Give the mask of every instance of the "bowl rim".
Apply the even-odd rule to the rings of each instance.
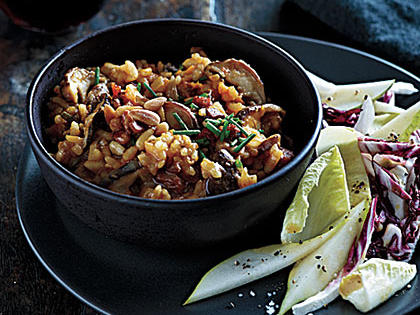
[[[256,34],[238,27],[227,25],[222,23],[192,19],[180,18],[158,18],[154,19],[149,19],[135,20],[110,26],[91,33],[67,45],[59,50],[47,60],[34,77],[27,91],[25,111],[26,127],[32,147],[48,166],[72,183],[80,188],[102,197],[120,199],[128,203],[141,203],[166,205],[185,204],[218,200],[222,200],[230,198],[240,197],[250,192],[259,190],[288,173],[298,165],[310,152],[314,148],[320,133],[322,122],[322,108],[320,96],[312,81],[308,77],[304,68],[293,56],[282,48],[262,37]],[[85,180],[73,173],[62,165],[51,156],[42,143],[35,130],[33,111],[34,106],[33,98],[39,82],[51,65],[67,52],[94,37],[112,31],[144,24],[184,24],[205,26],[228,31],[237,35],[251,39],[285,57],[289,62],[303,77],[307,84],[312,89],[317,102],[317,114],[314,132],[308,141],[294,158],[287,164],[279,170],[258,182],[249,186],[213,196],[191,199],[183,199],[167,200],[151,199],[118,193]]]

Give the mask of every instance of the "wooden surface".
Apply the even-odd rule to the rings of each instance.
[[[19,157],[26,142],[24,119],[25,98],[27,89],[33,77],[50,56],[66,45],[96,30],[112,25],[127,21],[144,18],[167,17],[181,17],[216,21],[255,31],[273,31],[296,34],[324,39],[359,47],[292,5],[284,4],[282,0],[248,1],[231,0],[219,1],[180,0],[160,1],[134,0],[128,1],[108,0],[100,12],[87,22],[81,25],[73,32],[58,36],[45,35],[24,30],[15,25],[0,10],[0,174],[0,314],[96,314],[96,312],[79,301],[58,284],[41,265],[27,244],[17,219],[14,191]]]

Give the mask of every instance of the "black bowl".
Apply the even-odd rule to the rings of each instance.
[[[302,67],[286,52],[264,39],[241,29],[203,21],[175,19],[137,21],[115,26],[95,33],[59,51],[37,74],[28,90],[26,111],[27,129],[31,145],[45,179],[55,196],[74,214],[91,227],[117,239],[161,247],[185,247],[207,245],[232,238],[259,224],[279,211],[279,207],[292,192],[310,161],[320,131],[322,112],[318,94]],[[122,63],[127,59],[146,59],[151,62],[163,61],[178,64],[187,57],[192,46],[202,46],[212,60],[232,57],[244,60],[253,66],[265,84],[266,93],[273,101],[286,109],[287,113],[285,120],[286,133],[293,138],[297,155],[292,161],[276,173],[249,187],[215,196],[192,200],[160,201],[118,194],[85,181],[63,167],[48,154],[48,142],[43,132],[42,110],[53,88],[60,80],[68,69],[75,66],[98,66],[105,62]]]

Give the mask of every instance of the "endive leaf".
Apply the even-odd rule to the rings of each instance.
[[[348,255],[347,262],[338,274],[336,278],[331,281],[323,290],[303,301],[297,304],[292,307],[293,314],[298,315],[304,315],[316,311],[336,299],[339,295],[339,288],[341,280],[355,269],[359,265],[364,261],[369,247],[371,243],[371,240],[375,225],[376,215],[377,198],[373,198],[369,211],[365,219],[361,232],[357,241],[353,243]]]
[[[361,108],[361,112],[359,118],[356,123],[354,127],[355,130],[360,132],[365,135],[370,133],[375,116],[375,111],[372,100],[368,95],[364,100]]]
[[[372,123],[370,133],[372,133],[380,129],[392,120],[396,118],[399,114],[400,113],[386,113],[384,114],[376,115]]]
[[[337,147],[333,147],[329,151],[324,153],[315,160],[306,170],[300,182],[293,200],[286,213],[281,234],[281,239],[282,243],[294,243],[307,240],[321,234],[329,225],[340,217],[350,209],[349,196],[343,162]]]
[[[376,115],[387,114],[399,114],[405,112],[405,109],[401,108],[391,104],[379,101],[375,101],[374,103],[375,113]]]
[[[340,219],[332,225],[333,228],[327,232],[303,243],[279,244],[271,245],[255,249],[246,250],[225,260],[214,267],[204,275],[193,292],[183,305],[185,305],[222,293],[256,280],[276,272],[288,266],[309,254],[321,245],[333,235],[344,223],[344,219]]]
[[[314,295],[325,288],[330,281],[334,279],[346,263],[350,248],[362,229],[363,223],[369,209],[369,201],[365,200],[353,208],[351,214],[344,220],[345,224],[339,227],[338,231],[318,248],[301,260],[296,263],[289,275],[288,284],[288,289],[281,306],[279,314],[283,314],[289,310],[292,306]]]
[[[375,138],[379,138],[387,140],[397,140],[401,142],[407,142],[412,132],[420,128],[420,102],[413,105],[404,112],[399,115],[394,119],[390,121],[381,128],[372,133],[371,136]]]
[[[395,80],[388,80],[373,82],[337,85],[320,78],[311,73],[307,72],[309,77],[317,89],[320,95],[322,103],[326,104],[326,105],[344,110],[352,109],[360,106],[364,99],[365,95],[369,95],[374,100],[376,100],[383,96],[394,84]]]
[[[331,126],[322,130],[316,147],[316,151],[318,155],[330,150],[331,147],[336,145],[339,149],[344,162],[348,189],[350,194],[350,205],[353,207],[358,204],[366,198],[370,199],[370,193],[369,182],[358,144],[358,137],[360,134],[351,128],[340,126]]]
[[[416,265],[404,262],[387,260],[376,258],[371,259],[357,267],[354,271],[342,279],[339,289],[339,293],[344,299],[348,300],[360,311],[367,312],[384,302],[413,279],[417,272]]]

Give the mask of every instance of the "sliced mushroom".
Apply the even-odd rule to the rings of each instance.
[[[221,149],[216,151],[211,155],[211,159],[216,162],[217,162],[222,166],[225,168],[228,168],[233,166],[235,162],[235,160],[234,158],[229,151],[223,148]]]
[[[61,92],[64,97],[69,101],[76,103],[85,103],[86,101],[88,91],[90,87],[94,84],[95,80],[95,73],[86,69],[76,67],[71,69],[65,74],[64,79],[61,83]]]
[[[217,179],[210,177],[206,180],[205,185],[207,195],[214,195],[223,193],[234,190],[239,188],[237,179],[239,176],[239,172],[235,165],[235,160],[231,154],[225,149],[221,149],[213,153],[211,157],[215,162],[219,163],[222,167],[222,177]]]
[[[138,161],[139,160],[133,160],[117,169],[111,171],[108,175],[108,176],[102,179],[99,184],[103,187],[108,187],[114,183],[116,181],[122,177],[133,173],[137,171],[141,167]]]
[[[110,96],[109,91],[105,83],[100,83],[96,85],[95,85],[87,95],[87,103],[90,105],[95,106],[99,103],[103,101],[108,97]]]
[[[174,116],[175,112],[181,118],[188,128],[192,129],[197,128],[198,124],[194,113],[186,106],[177,102],[171,101],[167,101],[163,106],[165,113],[165,117],[167,122],[171,128],[176,129],[182,129],[182,127]]]
[[[257,104],[261,104],[265,103],[266,99],[263,83],[255,70],[242,60],[228,59],[224,61],[211,63],[207,66],[205,72],[209,77],[212,73],[216,72],[228,82],[233,85],[242,93],[244,97],[255,102]]]
[[[263,104],[265,105],[260,105],[248,107],[240,111],[237,115],[238,118],[244,121],[244,124],[257,129],[263,129],[265,134],[267,135],[277,131],[280,129],[283,118],[286,112],[280,106],[273,104]]]
[[[132,160],[126,164],[119,168],[114,170],[109,173],[109,177],[111,180],[115,180],[130,173],[134,172],[138,169],[141,168],[137,159],[134,160]]]
[[[89,146],[93,140],[94,133],[99,129],[109,130],[109,127],[105,119],[104,111],[102,106],[104,102],[102,102],[97,105],[94,111],[90,114],[89,114],[85,120],[84,129],[84,139],[83,148],[85,148]]]
[[[134,184],[138,177],[137,171],[134,171],[115,180],[110,184],[108,188],[113,191],[116,192],[124,194],[130,194],[130,187]]]
[[[245,117],[250,115],[259,120],[267,113],[272,112],[277,112],[281,114],[281,116],[285,116],[285,110],[283,110],[280,106],[273,104],[263,104],[265,105],[261,105],[253,106],[245,108],[238,112],[237,116],[235,116],[244,121]]]
[[[294,153],[290,150],[283,147],[280,147],[281,151],[283,152],[283,156],[280,160],[277,165],[278,168],[280,168],[284,166],[290,162],[294,157]]]
[[[280,145],[281,136],[278,134],[274,134],[262,142],[258,147],[258,151],[262,153],[263,153],[271,149],[272,146],[276,144]]]

